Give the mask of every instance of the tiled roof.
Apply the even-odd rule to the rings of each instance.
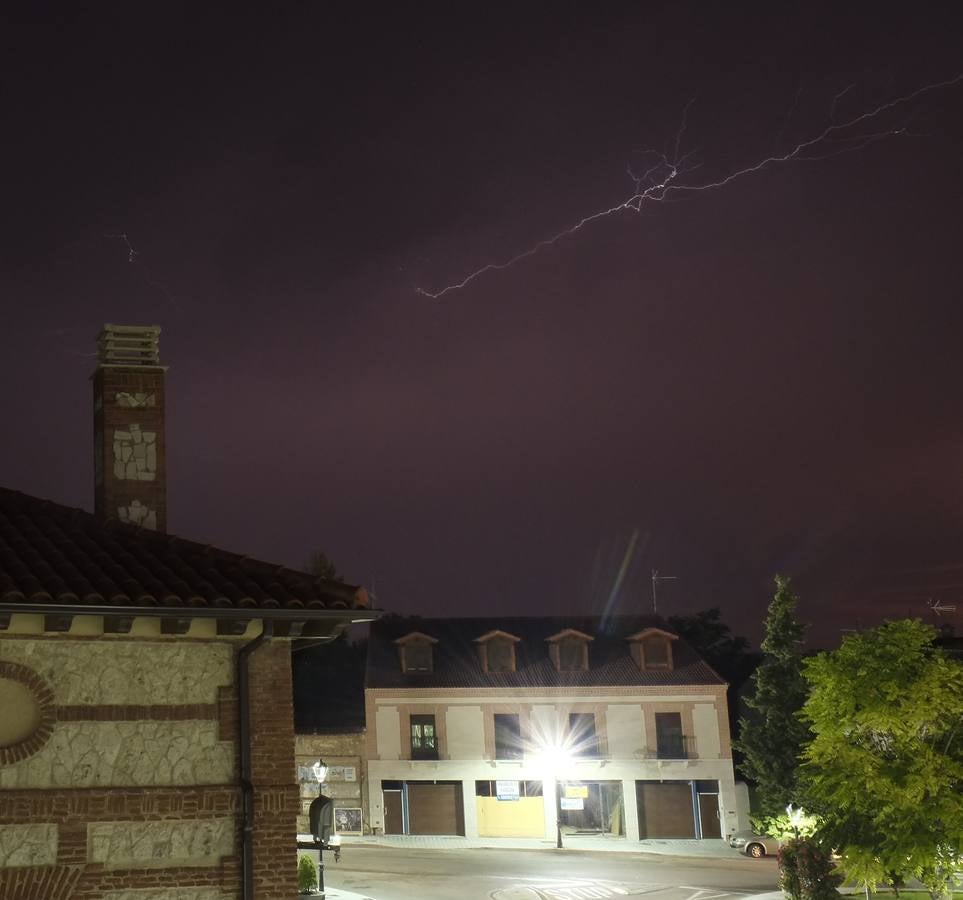
[[[90,513],[0,488],[0,603],[57,604],[153,608],[183,608],[188,616],[191,609],[214,608],[251,612],[255,618],[258,610],[328,610],[367,607],[367,595],[360,589],[176,537],[117,522],[102,524]]]
[[[652,616],[607,618],[529,617],[414,619],[389,617],[372,624],[369,638],[366,686],[372,688],[523,688],[682,685],[722,685],[725,681],[681,638],[672,642],[674,669],[641,671],[632,658],[627,638],[650,626],[672,632],[663,619]],[[589,670],[577,672],[558,672],[550,659],[547,639],[565,629],[576,629],[595,638],[588,646]],[[501,629],[522,639],[515,645],[516,671],[509,673],[485,673],[475,639],[494,629]],[[402,672],[395,639],[413,631],[422,632],[439,640],[433,647],[433,672]]]

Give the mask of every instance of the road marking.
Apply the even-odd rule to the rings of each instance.
[[[729,892],[714,892],[709,890],[689,887],[685,886],[678,886],[683,890],[690,890],[695,891],[684,900],[717,900],[729,896]]]
[[[724,892],[695,886],[646,884],[589,880],[549,880],[533,878],[523,883],[516,882],[513,886],[496,890],[491,894],[492,900],[514,900],[524,898],[535,900],[605,900],[617,897],[640,897],[644,895],[676,891],[689,892],[684,896],[672,900],[721,900],[725,898],[741,898],[751,892],[733,890]]]

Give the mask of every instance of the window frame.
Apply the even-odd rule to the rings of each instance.
[[[578,758],[598,758],[602,757],[600,739],[598,729],[598,719],[595,711],[586,711],[582,712],[570,712],[568,716],[568,729],[569,741],[572,746],[572,755]],[[591,720],[591,730],[581,724]]]
[[[514,672],[516,668],[515,651],[514,643],[506,637],[498,636],[494,636],[485,642],[484,648],[486,671],[495,674],[504,674]],[[503,668],[492,668],[492,649],[496,647],[500,649],[504,649],[506,656],[507,667]]]
[[[433,672],[433,646],[429,641],[421,639],[413,639],[405,644],[402,649],[405,672]],[[411,665],[411,650],[422,651],[426,654],[427,666],[415,666]]]
[[[410,756],[412,760],[439,760],[438,733],[435,714],[413,713],[409,715],[409,734]],[[427,735],[424,730],[430,726],[430,746],[425,746]],[[416,746],[416,728],[420,730]]]
[[[688,755],[684,730],[684,721],[681,711],[660,711],[655,713],[656,759],[687,759]],[[660,729],[660,721],[665,722],[669,717],[673,717],[678,723],[678,733],[674,729],[668,733]]]
[[[521,731],[521,718],[519,713],[493,713],[493,759],[498,760],[522,760],[524,756]],[[503,755],[499,755],[499,719],[514,719],[516,728],[512,731],[512,738],[514,745],[507,748],[508,752]]]

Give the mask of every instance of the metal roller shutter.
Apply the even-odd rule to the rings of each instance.
[[[407,782],[408,797],[409,835],[465,835],[462,782],[425,783]]]
[[[692,790],[689,783],[655,782],[637,782],[637,793],[640,839],[656,838],[665,839],[693,839],[696,835],[692,801]]]

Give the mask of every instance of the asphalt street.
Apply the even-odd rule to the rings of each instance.
[[[347,847],[340,863],[325,860],[326,885],[358,893],[379,900],[592,900],[596,898],[639,897],[644,895],[651,900],[741,900],[746,896],[775,890],[777,875],[775,859],[751,860],[734,855],[732,860],[561,850],[424,849],[371,846]]]

